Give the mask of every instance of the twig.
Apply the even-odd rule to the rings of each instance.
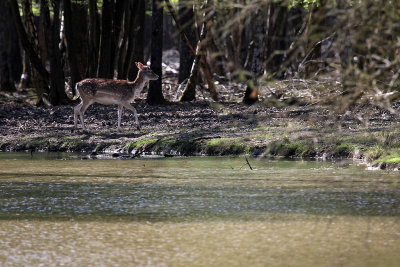
[[[246,156],[245,157],[246,162],[250,169],[250,170],[254,170],[253,169],[248,160]]]

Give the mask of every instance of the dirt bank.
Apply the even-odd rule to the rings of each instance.
[[[122,131],[116,131],[117,117],[116,107],[110,106],[94,105],[87,110],[86,117],[87,131],[73,129],[73,114],[72,107],[68,106],[38,108],[23,101],[8,100],[0,102],[0,151],[56,151],[87,152],[95,155],[106,153],[116,156],[129,157],[153,154],[169,156],[216,155],[234,155],[247,154],[260,157],[285,157],[330,159],[331,158],[345,158],[364,159],[370,162],[374,162],[377,167],[387,167],[396,168],[398,164],[395,160],[400,143],[399,122],[398,117],[382,109],[369,107],[358,107],[348,114],[342,116],[332,115],[330,106],[306,104],[302,105],[289,105],[281,104],[276,107],[265,101],[252,106],[247,106],[237,102],[223,102],[219,103],[202,101],[189,103],[173,103],[161,106],[150,106],[143,103],[136,104],[142,129],[136,130],[133,114],[125,112],[122,121]],[[399,105],[395,104],[394,108],[399,111]]]

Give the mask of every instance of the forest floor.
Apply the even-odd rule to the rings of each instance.
[[[82,130],[80,125],[74,130],[73,119],[73,106],[37,107],[33,104],[33,95],[25,93],[0,94],[0,151],[32,151],[85,152],[88,157],[113,157],[126,158],[158,155],[168,157],[177,156],[220,155],[248,155],[256,157],[274,157],[328,159],[353,159],[369,163],[371,167],[398,169],[400,160],[400,131],[399,124],[400,102],[393,103],[391,113],[386,109],[364,104],[353,106],[350,112],[340,115],[336,112],[337,106],[333,98],[322,101],[316,95],[334,94],[334,84],[326,84],[322,81],[295,80],[276,82],[260,91],[260,102],[250,106],[241,103],[244,85],[223,82],[216,84],[222,100],[218,102],[210,101],[202,90],[198,90],[198,100],[188,103],[177,102],[176,97],[179,93],[173,77],[164,81],[164,93],[170,101],[168,105],[150,106],[139,100],[134,105],[138,112],[141,129],[136,129],[133,114],[125,110],[122,120],[122,131],[117,131],[117,106],[92,105],[86,112],[85,120],[87,131]],[[272,91],[276,94],[283,91],[279,100],[270,97]],[[316,91],[309,93],[317,85],[326,89]],[[167,77],[172,77],[174,73],[166,73]],[[145,90],[140,97],[145,98]]]

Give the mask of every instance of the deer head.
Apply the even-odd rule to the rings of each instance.
[[[144,76],[142,77],[148,80],[156,80],[160,77],[158,75],[153,72],[149,66],[146,66],[139,62],[136,62],[137,68],[138,66],[139,72]]]

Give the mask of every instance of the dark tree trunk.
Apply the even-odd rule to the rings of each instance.
[[[267,54],[266,69],[268,73],[273,75],[276,78],[282,78],[284,74],[284,70],[282,70],[281,65],[283,63],[285,56],[284,51],[290,47],[290,43],[287,37],[287,31],[288,33],[287,25],[289,10],[283,3],[283,1],[279,1],[275,2],[271,2],[269,5],[269,12],[268,27],[266,49]]]
[[[102,15],[102,24],[100,48],[99,64],[98,73],[98,77],[107,78],[113,78],[112,63],[113,62],[112,58],[115,54],[111,51],[111,47],[113,36],[113,22],[114,0],[103,0]]]
[[[179,13],[180,23],[183,27],[183,29],[192,47],[195,47],[196,43],[196,35],[194,15],[193,6],[188,6],[187,1],[183,1],[181,0],[179,4]],[[194,55],[190,52],[188,46],[180,39],[179,45],[180,57],[180,62],[178,79],[178,83],[182,82],[189,77],[192,64],[194,59]]]
[[[46,79],[48,80],[49,74],[43,65],[37,52],[35,47],[35,43],[30,41],[28,34],[22,22],[19,11],[18,4],[17,0],[8,0],[10,4],[12,13],[13,20],[17,29],[18,35],[22,45],[30,61],[39,74]]]
[[[124,32],[121,43],[118,56],[118,79],[126,79],[133,80],[136,78],[138,70],[133,62],[143,62],[144,36],[144,24],[145,12],[146,4],[144,0],[133,1],[135,2],[129,1],[125,2]]]
[[[134,29],[135,11],[137,10],[137,6],[138,2],[127,1],[125,4],[125,9],[126,9],[125,13],[124,22],[124,34],[119,48],[118,63],[118,79],[126,79],[128,76],[128,72],[130,68],[133,51],[133,42],[131,42],[134,38],[133,39],[134,33]]]
[[[247,18],[243,18],[241,22],[242,28],[241,36],[240,40],[241,42],[239,50],[240,60],[240,66],[244,69],[248,53],[249,40],[250,32],[251,34],[252,18],[250,17],[245,17]],[[241,4],[245,4],[245,0],[241,0]]]
[[[33,56],[37,58],[38,62],[42,68],[44,68],[40,55],[39,43],[38,36],[34,20],[34,16],[32,10],[31,1],[27,0],[22,0],[22,10],[24,17],[24,23],[29,44],[31,44],[34,51],[34,55]],[[49,94],[49,75],[46,69],[45,72],[48,75],[44,76],[42,74],[31,61],[32,65],[31,66],[32,82],[34,86],[36,91],[37,99],[36,105],[39,106],[43,104],[44,97]],[[31,54],[28,59],[32,60]]]
[[[117,73],[117,78],[120,79],[126,79],[127,75],[124,69],[124,65],[127,57],[127,50],[129,34],[130,28],[134,25],[131,25],[132,17],[133,16],[131,10],[131,1],[125,1],[124,4],[125,13],[123,21],[123,35],[120,43],[118,49],[118,56],[116,65]]]
[[[246,104],[252,104],[258,101],[258,85],[257,81],[259,77],[263,75],[264,72],[263,63],[265,59],[264,57],[265,45],[265,32],[266,32],[264,23],[265,19],[265,13],[263,13],[263,9],[260,8],[256,10],[254,25],[255,23],[252,52],[251,63],[251,69],[252,77],[249,77],[243,101]]]
[[[88,41],[89,43],[88,36],[88,5],[82,3],[72,2],[72,23],[74,46],[75,52],[75,56],[77,60],[77,65],[79,73],[79,77],[81,78],[86,76],[88,65]]]
[[[118,75],[118,64],[119,54],[121,51],[118,46],[119,44],[119,40],[121,39],[122,25],[124,14],[126,18],[126,16],[129,15],[129,11],[126,10],[126,5],[130,2],[127,0],[116,0],[115,7],[114,18],[113,31],[113,35],[111,45],[111,52],[113,55],[111,59],[111,71],[114,78],[115,72],[116,70]]]
[[[168,50],[173,49],[178,47],[179,43],[180,42],[176,40],[176,29],[174,25],[173,24],[173,20],[170,14],[168,12],[163,14],[163,28],[164,26],[163,33],[163,48],[164,50]]]
[[[10,48],[9,67],[11,74],[12,79],[15,83],[19,82],[21,77],[23,66],[23,60],[21,48],[17,30],[16,26],[13,22],[13,20],[10,5],[7,3],[8,8],[8,13],[7,17],[8,23],[8,27],[9,35],[11,40],[10,41],[11,46]],[[3,2],[8,2],[6,1],[1,1]],[[5,9],[4,12],[7,12]]]
[[[88,66],[87,77],[96,77],[98,68],[99,42],[99,21],[97,7],[97,0],[89,0],[89,32],[88,55]]]
[[[12,78],[11,71],[9,67],[11,47],[12,47],[12,41],[9,30],[9,27],[11,23],[11,15],[9,3],[6,1],[0,1],[0,10],[2,10],[2,14],[0,17],[0,90],[7,91],[15,91],[15,86]]]
[[[264,52],[265,50],[265,31],[266,33],[264,21],[265,21],[265,15],[262,9],[258,9],[256,12],[255,17],[255,29],[253,43],[254,43],[254,47],[252,60],[251,67],[251,71],[255,77],[259,77],[259,76],[263,75],[264,71],[263,63],[265,60]]]
[[[134,28],[133,37],[130,41],[133,45],[133,55],[130,59],[130,67],[128,71],[128,76],[130,80],[134,80],[137,76],[138,70],[134,62],[140,62],[144,63],[144,41],[145,19],[146,5],[145,0],[138,0],[138,1],[134,17],[134,22],[133,24]]]
[[[60,26],[60,5],[59,1],[54,0],[56,1],[52,1],[53,11],[53,22],[50,18],[50,13],[47,1],[40,1],[40,10],[43,21],[44,30],[48,55],[50,62],[50,87],[49,100],[52,105],[59,105],[68,103],[68,98],[65,92],[64,82],[65,80],[64,73],[62,67],[61,54],[59,50],[60,36],[59,38]]]
[[[162,91],[162,66],[163,34],[163,0],[153,0],[152,15],[152,29],[151,52],[151,68],[155,74],[159,75],[159,79],[151,82],[149,88],[147,99],[147,103],[152,104],[161,104],[166,103]]]
[[[189,78],[183,93],[181,97],[180,96],[180,101],[191,101],[195,100],[195,91],[197,83],[198,76],[199,62],[200,64],[202,46],[205,45],[201,42],[204,42],[206,36],[207,28],[206,11],[205,13],[204,11],[203,16],[204,21],[203,21],[199,40],[198,41],[196,48],[195,56],[192,65]],[[209,0],[206,0],[205,5],[206,8],[208,5]]]
[[[76,94],[75,89],[75,84],[81,80],[81,78],[78,65],[74,33],[72,26],[72,13],[71,0],[63,0],[64,8],[64,24],[65,34],[67,45],[67,56],[70,69],[71,81],[72,91],[74,95]]]

